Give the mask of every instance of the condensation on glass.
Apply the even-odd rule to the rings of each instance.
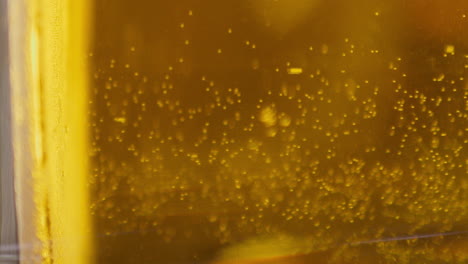
[[[0,262],[29,263],[92,263],[91,229],[88,205],[87,168],[88,154],[86,116],[87,80],[86,53],[88,16],[89,12],[86,0],[75,1],[63,0],[21,0],[7,1],[1,0],[1,13],[2,31],[0,36],[2,57],[1,66],[1,103],[0,110],[2,115],[1,132],[1,190],[2,194]]]

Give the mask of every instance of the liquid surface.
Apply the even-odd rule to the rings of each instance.
[[[90,54],[92,86],[90,102],[92,175],[90,181],[98,263],[228,263],[239,258],[246,263],[467,263],[468,259],[468,238],[464,234],[419,238],[411,235],[462,231],[468,228],[468,135],[468,86],[467,82],[468,56],[468,5],[463,1],[307,1],[303,0],[183,1],[174,2],[113,0],[96,2],[94,43]],[[350,246],[352,242],[404,236],[409,239],[397,240],[390,239]],[[267,252],[259,262],[250,261],[262,250]],[[244,250],[233,256],[228,253],[243,245]],[[278,243],[285,236],[289,242]]]

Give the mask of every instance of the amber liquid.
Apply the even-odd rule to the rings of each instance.
[[[336,1],[306,0],[180,1],[96,1],[94,35],[91,54],[90,128],[91,140],[91,207],[93,215],[97,263],[192,263],[229,262],[228,248],[256,237],[272,254],[255,259],[256,246],[239,252],[246,263],[467,263],[468,239],[464,234],[352,244],[360,241],[467,230],[468,219],[467,136],[468,119],[467,88],[468,51],[467,26],[468,5],[462,1]],[[284,235],[294,238],[293,247],[301,249],[290,258],[273,254],[281,251],[273,240]]]

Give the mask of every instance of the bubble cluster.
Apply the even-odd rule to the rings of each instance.
[[[290,23],[267,35],[264,21],[237,16],[246,10],[227,11],[228,7],[215,6],[218,15],[201,8],[185,8],[163,6],[170,14],[159,14],[158,23],[151,31],[143,25],[152,21],[143,10],[136,8],[143,18],[134,18],[121,32],[103,33],[93,53],[94,70],[90,104],[93,214],[96,220],[98,240],[123,248],[136,236],[146,248],[135,249],[148,260],[174,259],[175,251],[154,254],[154,247],[187,250],[177,256],[184,261],[212,257],[198,252],[216,251],[223,246],[254,236],[284,233],[313,240],[317,251],[332,253],[331,263],[350,263],[370,250],[373,260],[396,260],[400,263],[429,260],[454,263],[468,260],[466,238],[445,238],[407,242],[396,241],[353,248],[335,246],[355,241],[428,232],[447,232],[466,227],[468,219],[468,151],[468,83],[466,79],[468,64],[468,45],[464,43],[421,41],[424,50],[400,47],[382,31],[349,26],[342,31],[321,37],[302,35],[309,27],[301,28],[298,20],[267,17],[273,25],[284,20]],[[385,9],[372,9],[356,22],[366,21],[377,27],[387,26],[378,20],[386,16]],[[101,244],[103,259],[113,254],[112,248]],[[107,43],[113,39],[122,39],[116,48]],[[310,25],[312,32],[320,30]],[[288,29],[289,39],[283,39]]]

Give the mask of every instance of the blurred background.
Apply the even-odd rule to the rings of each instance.
[[[12,151],[11,118],[11,108],[9,78],[8,70],[9,66],[8,39],[7,6],[5,0],[0,0],[0,263],[13,263],[17,260],[16,253],[17,255],[16,216],[13,186],[14,184]]]

